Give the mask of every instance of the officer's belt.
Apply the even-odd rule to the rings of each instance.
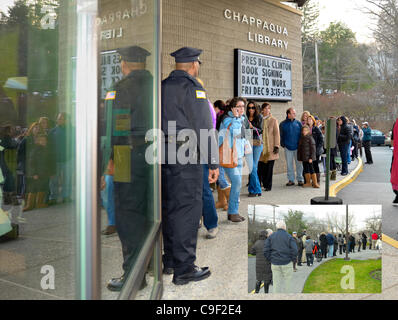
[[[185,140],[181,141],[177,140],[176,136],[165,136],[165,143],[170,144],[182,145],[189,141],[190,140],[186,137],[185,136]]]

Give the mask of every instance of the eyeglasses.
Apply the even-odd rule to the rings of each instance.
[[[255,110],[257,108],[253,107],[249,107],[246,109],[250,110],[251,109]]]

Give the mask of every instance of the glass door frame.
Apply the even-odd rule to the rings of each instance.
[[[99,34],[96,20],[98,13],[98,0],[77,0],[77,46],[76,79],[76,137],[76,185],[77,234],[79,238],[77,242],[77,270],[76,293],[78,299],[87,300],[100,300],[102,284],[101,275],[101,245],[99,196],[100,192],[98,187],[100,183],[98,151],[99,147],[98,134],[98,109],[99,85],[97,80],[99,72],[99,52],[98,48]],[[149,299],[161,299],[163,291],[162,268],[161,199],[161,164],[155,164],[154,184],[157,190],[158,198],[155,202],[154,223],[150,232],[142,248],[136,263],[129,275],[118,298],[120,300],[135,299],[152,257],[154,268],[154,285]],[[162,0],[148,0],[153,2],[155,10],[154,19],[154,50],[157,55],[154,78],[156,82],[154,86],[154,101],[157,105],[157,110],[154,114],[154,128],[160,128],[161,110],[161,55],[162,33]],[[161,142],[157,140],[158,159],[161,159]]]

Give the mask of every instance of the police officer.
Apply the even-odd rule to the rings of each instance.
[[[184,47],[170,54],[175,58],[176,68],[162,83],[162,129],[165,136],[165,147],[164,158],[165,162],[162,166],[162,228],[164,243],[164,254],[163,259],[164,273],[169,274],[173,273],[173,284],[182,285],[192,281],[199,281],[211,275],[208,267],[200,268],[195,266],[198,226],[202,213],[203,170],[200,162],[205,161],[209,166],[209,182],[214,183],[218,177],[218,148],[216,136],[213,130],[213,125],[206,92],[202,86],[196,79],[199,73],[200,62],[199,57],[202,50],[188,47]],[[194,149],[200,153],[195,162],[195,157],[178,150],[189,142],[190,145],[194,144]],[[187,129],[194,133],[188,140],[178,141],[178,135]],[[209,133],[206,138],[200,138],[200,129],[204,129]],[[186,155],[191,161],[185,164],[180,155]]]
[[[107,93],[106,100],[112,102],[111,158],[114,163],[114,185],[115,217],[116,227],[122,246],[124,274],[120,277],[110,280],[107,286],[110,291],[120,291],[128,274],[138,255],[153,220],[153,201],[147,196],[151,194],[151,167],[145,160],[145,151],[147,147],[145,137],[147,130],[152,129],[151,120],[153,101],[153,78],[150,72],[146,70],[146,58],[150,55],[148,51],[138,46],[117,49],[121,57],[121,67],[124,78],[115,84],[114,90]]]

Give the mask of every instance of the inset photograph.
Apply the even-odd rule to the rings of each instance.
[[[336,206],[296,205],[249,205],[248,210],[248,290],[249,294],[298,293],[382,293],[382,205],[340,205]]]

